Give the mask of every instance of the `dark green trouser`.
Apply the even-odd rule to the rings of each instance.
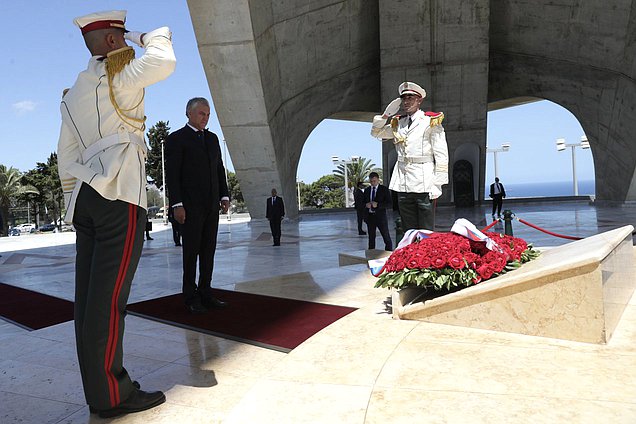
[[[74,315],[78,359],[87,403],[98,410],[110,409],[127,399],[134,389],[130,378],[122,363],[123,351],[124,316],[131,285],[143,247],[143,233],[145,229],[146,213],[144,209],[126,202],[106,200],[85,183],[78,196],[73,221],[76,232],[76,281]]]
[[[398,192],[398,205],[404,233],[410,229],[421,229],[434,230],[434,222],[433,205],[430,200],[428,193],[412,193]]]

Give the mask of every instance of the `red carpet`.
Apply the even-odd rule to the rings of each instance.
[[[130,314],[209,334],[286,352],[296,347],[323,328],[357,309],[355,308],[338,306],[217,289],[213,289],[213,296],[230,303],[229,307],[222,309],[213,309],[204,314],[192,314],[185,308],[182,294],[177,294],[128,305],[127,309]]]
[[[29,330],[36,330],[68,321],[73,320],[73,302],[9,285],[0,283],[0,315],[4,319]]]

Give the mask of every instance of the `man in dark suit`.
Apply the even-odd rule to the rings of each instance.
[[[271,194],[273,195],[267,199],[266,216],[269,221],[273,239],[273,246],[280,246],[281,228],[281,222],[285,214],[284,203],[282,198],[278,196],[276,189],[272,189]]]
[[[227,306],[226,302],[214,298],[211,293],[211,283],[216,245],[219,219],[219,206],[226,213],[229,207],[229,192],[218,137],[205,129],[210,115],[210,107],[206,98],[194,98],[188,101],[186,108],[187,124],[182,128],[170,134],[166,143],[167,185],[174,218],[180,225],[183,249],[183,293],[186,305],[191,313],[204,313],[210,308],[221,308]],[[198,284],[195,282],[198,258],[199,272]]]
[[[495,218],[495,213],[497,210],[497,215],[500,219],[503,200],[506,196],[505,190],[503,184],[500,183],[497,176],[494,183],[490,185],[490,192],[489,196],[493,199],[492,211],[492,215],[493,221]]]
[[[366,208],[364,198],[364,184],[360,181],[354,191],[354,206],[356,210],[357,215],[357,219],[358,235],[366,235],[366,232],[364,232],[362,227],[362,223],[364,219],[365,210]]]
[[[379,175],[375,172],[369,173],[369,181],[371,185],[364,190],[364,198],[366,209],[365,215],[366,219],[369,240],[368,249],[375,249],[376,229],[379,229],[384,241],[386,251],[391,251],[393,248],[388,226],[387,209],[392,207],[391,194],[388,188],[379,183]]]

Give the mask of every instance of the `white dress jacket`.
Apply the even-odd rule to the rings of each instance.
[[[371,135],[384,141],[392,140],[396,150],[398,158],[393,170],[389,188],[397,192],[428,193],[433,200],[442,194],[441,186],[448,183],[448,149],[444,129],[441,124],[431,126],[431,117],[419,110],[412,115],[412,124],[408,127],[408,116],[400,117],[395,129],[380,115],[376,115],[373,120]]]
[[[87,183],[108,200],[121,200],[147,209],[145,161],[147,151],[144,139],[144,128],[141,123],[122,119],[111,102],[104,60],[94,55],[89,61],[87,69],[79,74],[74,86],[65,94],[61,103],[62,122],[58,146],[58,165],[67,211],[65,222],[72,223],[76,199],[83,181]],[[165,79],[174,71],[176,64],[169,27],[162,27],[144,35],[144,54],[128,63],[113,79],[113,92],[120,109],[128,117],[144,120],[144,88]]]

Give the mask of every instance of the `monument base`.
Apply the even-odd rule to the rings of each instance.
[[[471,287],[452,293],[422,301],[416,298],[422,295],[422,289],[410,288],[393,291],[392,298],[393,318],[416,320],[593,343],[607,343],[636,287],[634,251],[632,240],[633,226],[626,226],[621,228],[546,250],[536,259],[511,272]]]

